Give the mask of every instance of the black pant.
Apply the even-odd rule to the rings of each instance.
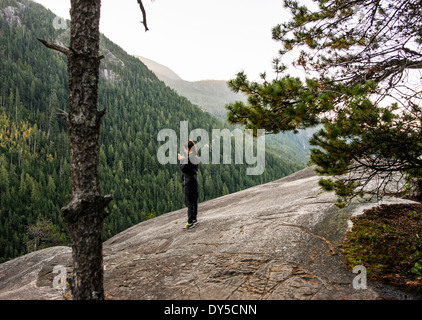
[[[198,204],[196,203],[190,203],[188,206],[188,223],[192,223],[193,221],[197,219],[197,208]]]
[[[185,203],[188,209],[188,223],[192,223],[193,221],[197,219],[197,212],[198,202],[197,204],[198,199],[197,192],[192,192],[192,191],[189,187],[185,186],[184,188],[185,198]]]

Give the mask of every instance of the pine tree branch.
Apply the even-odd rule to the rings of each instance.
[[[55,50],[64,54],[69,57],[70,51],[69,49],[56,44],[54,44],[44,40],[38,38],[37,40],[41,42],[43,44],[48,48]]]

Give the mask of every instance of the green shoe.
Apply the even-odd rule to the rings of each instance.
[[[186,223],[186,225],[182,228],[186,230],[189,229],[193,228],[195,225],[192,223]]]

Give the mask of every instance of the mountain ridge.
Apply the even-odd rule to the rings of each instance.
[[[181,77],[172,70],[166,66],[147,58],[137,55],[133,55],[140,60],[152,71],[156,74],[160,75],[159,78],[164,78],[176,80],[183,80]]]
[[[226,80],[210,80],[188,81],[183,79],[168,67],[149,59],[136,54],[135,57],[142,61],[150,70],[156,74],[159,79],[175,90],[181,95],[186,97],[193,103],[199,106],[204,110],[225,121],[226,116],[225,104],[236,101],[245,100],[245,98],[242,94],[233,92],[228,88]]]

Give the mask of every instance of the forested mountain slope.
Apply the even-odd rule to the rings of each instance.
[[[57,116],[57,109],[67,110],[68,89],[67,84],[67,62],[64,56],[43,46],[36,38],[67,45],[69,29],[54,29],[53,22],[55,15],[38,4],[31,1],[0,0],[0,263],[34,250],[54,245],[67,245],[68,237],[60,209],[68,203],[70,196],[70,182],[69,147],[64,120]],[[105,221],[104,240],[143,220],[184,207],[179,165],[161,165],[157,160],[157,150],[163,142],[157,142],[157,134],[161,129],[168,128],[179,132],[180,121],[188,121],[190,130],[199,127],[211,133],[212,129],[224,128],[225,124],[178,94],[163,83],[141,62],[102,35],[101,42],[101,52],[105,57],[101,63],[98,109],[106,108],[107,112],[103,118],[101,132],[100,167],[102,194],[114,194],[114,199],[109,206],[111,213]],[[264,174],[250,177],[245,172],[247,165],[223,164],[199,165],[200,202],[280,178],[300,169],[303,165],[281,156],[267,147]]]

